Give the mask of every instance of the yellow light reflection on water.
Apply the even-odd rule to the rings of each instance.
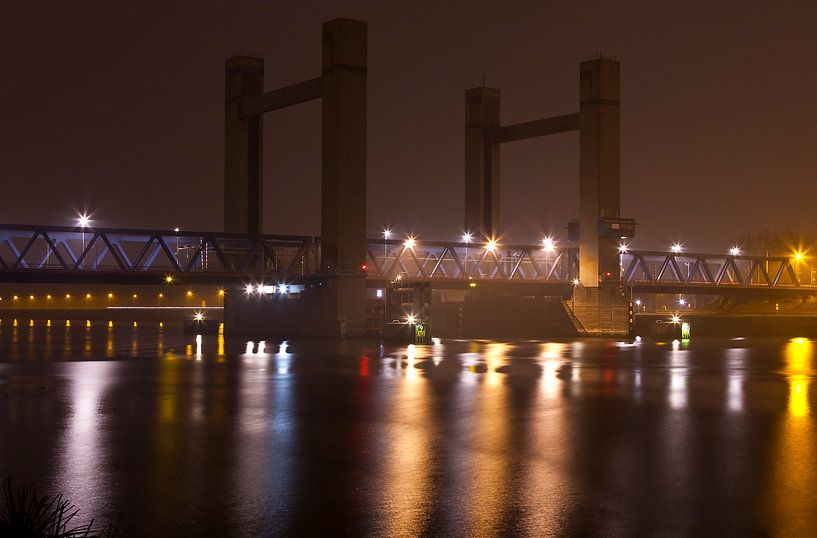
[[[483,383],[475,388],[472,412],[477,417],[474,426],[472,442],[475,449],[467,486],[471,496],[471,501],[468,510],[468,536],[493,536],[500,535],[502,508],[509,498],[511,458],[497,457],[508,445],[511,426],[509,422],[508,385],[502,382],[505,375],[497,372],[496,368],[508,362],[507,356],[512,346],[501,343],[489,343],[484,348],[482,353],[487,367],[483,379]]]
[[[503,381],[504,376],[496,371],[498,367],[503,365],[506,359],[506,355],[510,348],[509,344],[501,343],[491,343],[486,346],[483,354],[485,359],[486,367],[484,378],[485,383],[492,386],[498,385]]]
[[[396,384],[385,408],[389,413],[387,441],[382,477],[383,483],[380,488],[384,493],[384,499],[388,500],[384,509],[386,535],[419,535],[426,519],[432,500],[431,471],[432,467],[429,455],[432,451],[435,433],[432,425],[428,383],[421,379],[414,366],[418,354],[423,354],[413,344],[405,349],[404,377]]]
[[[810,411],[808,397],[813,350],[812,342],[804,338],[794,338],[786,347],[786,372],[789,383],[789,402],[788,409],[790,414],[796,417],[803,417],[808,415]]]
[[[814,446],[817,433],[810,413],[809,396],[810,378],[813,374],[813,343],[804,337],[791,340],[786,346],[784,354],[784,371],[789,385],[787,414],[782,418],[777,434],[772,455],[769,460],[773,466],[768,490],[769,502],[764,503],[764,512],[769,521],[767,526],[780,536],[811,536],[817,526],[817,513],[814,509],[815,498],[814,485],[817,481],[817,451]]]

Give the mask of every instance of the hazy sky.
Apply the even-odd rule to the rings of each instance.
[[[336,17],[358,18],[369,22],[369,226],[372,236],[384,225],[439,240],[457,238],[463,221],[463,93],[486,77],[488,85],[501,88],[503,124],[578,111],[578,62],[601,51],[622,61],[622,214],[640,221],[635,247],[661,248],[678,239],[694,250],[725,250],[735,234],[769,228],[817,232],[817,4],[810,2],[640,2],[377,2],[20,2],[5,7],[0,42],[0,169],[4,194],[0,199],[0,222],[66,224],[84,207],[99,225],[220,230],[222,225],[224,58],[243,52],[265,57],[267,90],[320,75],[321,22]],[[536,241],[548,230],[559,234],[578,209],[578,133],[508,144],[502,147],[502,226],[509,241]],[[265,233],[319,234],[320,103],[314,102],[265,116]]]

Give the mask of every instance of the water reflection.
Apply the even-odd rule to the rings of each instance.
[[[113,362],[96,363],[75,362],[65,365],[65,372],[72,380],[69,389],[70,412],[60,445],[64,448],[59,453],[57,478],[59,482],[59,491],[71,492],[83,500],[83,510],[87,513],[97,513],[106,505],[106,492],[97,486],[108,482],[111,469],[108,463],[111,448],[104,437],[106,429],[106,417],[103,411],[103,399],[108,386],[112,381],[112,374],[116,366]]]
[[[670,374],[670,384],[668,398],[670,405],[673,409],[681,409],[685,407],[687,403],[687,363],[688,351],[681,349],[681,344],[678,340],[674,340],[670,356],[669,372]]]
[[[382,485],[386,501],[386,510],[384,527],[387,535],[397,536],[418,533],[423,527],[433,499],[433,491],[429,488],[432,440],[430,427],[429,386],[420,376],[419,370],[415,368],[418,353],[415,345],[408,345],[403,354],[404,360],[398,359],[397,372],[403,380],[394,386],[394,394],[390,396],[389,423],[386,435],[387,443],[385,456],[384,475],[389,479]]]
[[[817,450],[815,446],[817,432],[810,416],[809,395],[810,378],[814,375],[814,359],[813,342],[803,338],[795,338],[786,345],[784,371],[789,384],[787,413],[780,425],[772,457],[773,467],[769,506],[764,508],[776,531],[782,536],[803,536],[812,535],[817,524],[817,513],[814,508],[817,497],[814,486],[817,481]]]
[[[739,412],[743,411],[744,405],[744,379],[745,375],[744,371],[748,354],[747,348],[731,348],[726,351],[726,366],[727,388],[726,401],[727,409],[732,412]]]
[[[64,328],[61,320],[29,326],[27,318],[16,326],[5,320],[0,333],[0,471],[62,487],[87,512],[124,509],[141,526],[135,535],[243,534],[474,535],[629,535],[758,533],[804,535],[817,525],[813,484],[817,482],[817,456],[812,399],[814,372],[813,343],[805,339],[734,348],[734,342],[623,345],[599,340],[567,343],[444,341],[434,345],[395,347],[355,343],[225,340],[224,334],[183,336],[176,328],[101,322]]]

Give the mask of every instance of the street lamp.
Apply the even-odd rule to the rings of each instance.
[[[741,254],[741,250],[739,246],[732,246],[729,251],[731,256],[738,256]]]
[[[84,229],[90,226],[91,221],[89,215],[83,213],[78,216],[77,223],[79,227],[83,228],[83,231],[81,235],[82,241],[82,251],[80,256],[83,256],[83,260],[81,267],[85,268],[84,267],[84,257],[83,255],[85,250],[85,234]]]
[[[465,275],[468,275],[467,267],[468,259],[468,246],[473,238],[473,234],[470,232],[465,232],[462,236],[462,240],[465,244],[465,250],[464,267]]]
[[[682,250],[682,245],[679,243],[674,243],[671,247],[671,251],[674,253],[680,253]]]
[[[546,253],[553,252],[555,249],[555,244],[554,239],[548,236],[544,238],[543,237],[542,243],[543,241],[543,249]]]
[[[389,228],[384,228],[382,233],[384,240],[388,241],[391,237],[392,233]],[[386,270],[387,250],[387,245],[384,241],[384,253],[382,267]]]
[[[555,242],[551,236],[547,236],[542,239],[543,246],[543,250],[545,254],[545,278],[548,278],[551,272],[549,267],[550,263],[549,259],[550,257],[550,253],[555,250]]]

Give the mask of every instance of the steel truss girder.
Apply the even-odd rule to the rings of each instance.
[[[203,232],[170,232],[147,230],[0,225],[0,273],[29,273],[41,271],[71,273],[84,272],[159,274],[192,273],[273,275],[283,277],[306,276],[318,272],[317,238],[297,236],[249,236],[238,234],[218,234]],[[170,243],[175,242],[175,253]]]
[[[744,256],[672,253],[649,251],[630,251],[622,256],[622,281],[629,284],[665,284],[673,283],[722,287],[737,286],[745,288],[798,288],[802,286],[790,259],[786,257],[776,256]],[[767,269],[767,264],[777,267],[773,279]],[[681,271],[679,261],[688,265],[688,272]],[[788,277],[788,282],[783,282],[784,275]],[[654,274],[651,269],[651,265],[656,269]],[[644,276],[639,278],[639,269]],[[625,264],[625,257],[630,259]],[[711,267],[716,267],[714,274]]]
[[[308,276],[319,272],[319,239],[314,237],[263,235],[224,234],[204,232],[171,232],[152,230],[42,226],[0,225],[0,273],[57,273],[97,272],[129,274],[158,274],[179,273],[225,275],[268,275],[281,278]],[[448,242],[416,242],[413,247],[406,246],[403,241],[369,240],[366,252],[370,278],[393,279],[399,276],[411,279],[460,281],[481,280],[524,282],[549,281],[566,284],[578,276],[579,254],[577,248],[564,248],[549,252],[532,245],[501,245],[490,251],[483,245]],[[753,288],[801,288],[797,272],[788,257],[738,256],[648,251],[631,251],[621,255],[621,282],[631,284],[659,286],[673,284]]]

